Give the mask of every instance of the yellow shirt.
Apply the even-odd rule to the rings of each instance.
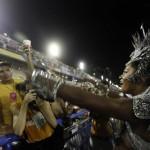
[[[23,81],[15,79],[13,80],[12,80],[8,83],[0,83],[0,135],[2,135],[6,133],[9,133],[13,131],[13,118],[11,110],[11,108],[10,108],[12,104],[17,103],[15,104],[20,103],[21,103],[21,97],[20,97],[18,92],[17,92],[15,87],[17,86],[15,85]]]

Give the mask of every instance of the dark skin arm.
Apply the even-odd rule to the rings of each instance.
[[[104,96],[100,96],[94,95],[88,92],[84,91],[79,88],[64,84],[65,85],[62,85],[58,91],[57,95],[68,101],[73,104],[81,107],[85,107],[86,108],[94,111],[100,113],[105,116],[117,118],[118,119],[131,121],[135,119],[135,117],[132,108],[132,100],[131,100],[128,98],[115,98],[115,99]]]
[[[98,113],[104,116],[105,117],[113,117],[118,119],[123,120],[130,122],[130,124],[135,133],[141,137],[145,140],[149,142],[150,142],[149,138],[150,136],[150,132],[147,132],[148,124],[149,126],[149,121],[136,118],[133,111],[133,106],[132,101],[131,99],[122,97],[118,98],[111,98],[104,96],[98,96],[90,93],[86,91],[84,91],[79,88],[64,84],[65,85],[62,85],[58,91],[57,95],[68,101],[73,104],[78,106],[87,108],[88,109]]]

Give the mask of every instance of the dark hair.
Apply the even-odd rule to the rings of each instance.
[[[135,62],[131,62],[130,64],[136,71],[138,68],[138,66],[140,62],[138,61],[133,61]]]
[[[25,80],[24,82],[16,84],[16,89],[19,91],[28,91],[30,89],[27,89],[27,84],[31,83],[30,82],[29,80]]]
[[[22,83],[20,83],[16,85],[16,90],[21,91],[26,91],[27,90],[26,87],[26,83],[24,82]]]
[[[133,83],[137,83],[141,82],[142,78],[142,77],[146,80],[144,81],[147,86],[149,86],[150,84],[150,77],[146,76],[145,77],[143,73],[143,76],[140,76],[138,72],[137,74],[137,71],[140,66],[138,65],[140,65],[140,61],[135,61],[133,62],[132,62],[128,65],[132,65],[130,66],[133,67],[135,69],[135,73],[131,79],[133,79],[131,81],[135,82]],[[150,69],[150,68],[149,67],[149,69]]]

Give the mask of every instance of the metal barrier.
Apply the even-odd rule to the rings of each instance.
[[[70,117],[71,119],[75,119],[77,120],[72,126],[68,127],[64,130],[64,137],[65,141],[64,150],[89,150],[90,148],[90,143],[91,127],[91,121],[90,117],[88,117],[82,118],[85,112],[81,112],[83,111],[76,113],[71,115]]]
[[[0,149],[3,150],[13,150],[13,147],[12,149],[13,145],[17,144],[20,140],[20,137],[14,134],[9,134],[7,135],[1,136],[0,139]]]

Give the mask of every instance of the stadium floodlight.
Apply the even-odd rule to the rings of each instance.
[[[53,57],[57,58],[60,57],[60,53],[61,49],[60,44],[56,42],[52,42],[48,44],[47,47],[47,51],[50,56]]]
[[[79,61],[79,66],[78,66],[80,70],[85,70],[85,64],[82,60],[80,63]]]

